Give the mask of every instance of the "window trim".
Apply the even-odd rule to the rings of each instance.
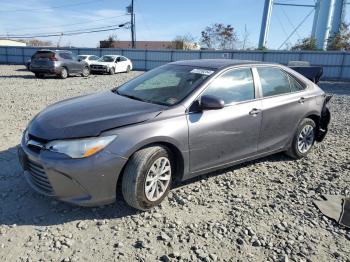
[[[246,100],[245,101],[233,102],[224,105],[224,108],[241,104],[247,103],[258,100],[260,98],[256,96],[259,94],[258,92],[256,80],[253,70],[253,67],[248,65],[249,66],[233,67],[227,68],[222,71],[216,75],[211,79],[210,80],[201,91],[198,96],[194,99],[188,108],[189,109],[191,108],[192,104],[196,102],[210,86],[214,80],[215,81],[218,78],[222,76],[224,74],[230,71],[240,70],[245,69],[249,69],[251,72],[253,81],[254,91],[254,99]]]
[[[296,77],[289,72],[287,71],[283,68],[276,65],[255,65],[254,67],[256,70],[257,75],[259,84],[260,93],[261,97],[259,98],[263,99],[276,98],[274,97],[286,96],[295,94],[299,93],[304,92],[310,87],[305,83],[304,82],[300,83],[302,81],[297,80]],[[258,68],[274,68],[279,70],[287,76],[289,85],[290,91],[289,93],[284,93],[271,96],[266,96],[266,98],[263,94],[263,91],[262,87],[261,80],[260,76],[258,72]],[[292,92],[289,77],[292,77],[299,83],[303,86],[305,86],[305,88],[303,90],[297,91]]]

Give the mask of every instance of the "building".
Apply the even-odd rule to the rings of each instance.
[[[137,49],[172,49],[172,48],[176,49],[176,47],[174,47],[174,42],[172,41],[137,41],[136,40],[135,45]],[[111,48],[116,48],[125,49],[132,48],[132,45],[130,41],[113,41],[112,43],[108,43],[108,41],[100,41],[100,47],[106,46],[110,45]],[[184,48],[179,48],[182,49],[198,50],[201,48],[196,44],[190,43],[186,43],[185,45],[184,43]]]
[[[21,41],[14,40],[8,39],[0,39],[0,46],[26,46],[26,43]]]

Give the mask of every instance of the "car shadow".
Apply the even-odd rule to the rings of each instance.
[[[189,179],[183,182],[177,182],[172,186],[175,188],[186,186],[186,185],[197,182],[205,178],[208,178],[220,175],[222,175],[228,172],[233,172],[236,170],[253,165],[264,162],[283,162],[294,161],[294,160],[283,153],[277,153],[272,155],[271,155],[254,160],[249,161],[239,164],[234,165],[224,168],[205,174]]]
[[[78,207],[61,202],[49,197],[40,195],[32,190],[24,179],[22,169],[18,160],[17,151],[17,146],[16,146],[0,152],[0,224],[5,225],[26,225],[41,226],[56,225],[74,221],[86,220],[122,218],[142,212],[129,207],[123,199],[121,193],[117,193],[117,199],[115,203],[99,207],[90,208],[86,207]],[[232,171],[261,162],[270,161],[274,162],[287,161],[291,159],[282,154],[277,154],[268,157],[227,168],[187,180],[187,181],[175,184],[175,188],[181,187],[201,180],[201,179],[219,175],[228,171]]]
[[[25,68],[19,68],[14,71],[24,72],[27,71],[25,72],[29,72],[29,70]]]
[[[4,75],[0,76],[0,79],[35,79],[35,75],[33,74],[34,75],[30,74],[29,74],[27,75]]]
[[[113,204],[93,208],[73,206],[63,202],[57,201],[52,198],[40,195],[32,190],[24,179],[22,169],[18,160],[17,151],[17,146],[0,152],[0,225],[25,225],[44,226],[61,224],[72,221],[100,219],[121,218],[141,212],[130,207],[125,203],[120,194],[117,195],[117,201]]]

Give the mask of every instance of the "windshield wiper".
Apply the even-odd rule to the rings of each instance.
[[[115,93],[121,96],[122,96],[132,99],[144,102],[146,102],[150,103],[151,102],[146,100],[132,95],[124,94],[120,93],[117,89],[113,91],[115,92]]]

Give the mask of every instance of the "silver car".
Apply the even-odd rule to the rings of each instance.
[[[311,150],[315,142],[321,142],[325,136],[330,119],[330,113],[326,105],[330,98],[315,84],[290,68],[275,64],[229,60],[194,60],[170,63],[150,71],[112,90],[66,100],[50,106],[35,117],[29,124],[22,139],[19,155],[27,181],[37,191],[70,203],[86,206],[106,204],[115,201],[118,185],[120,183],[124,199],[134,208],[145,210],[157,205],[166,197],[173,181],[182,181],[209,172],[279,152],[285,152],[294,159],[305,157]]]

